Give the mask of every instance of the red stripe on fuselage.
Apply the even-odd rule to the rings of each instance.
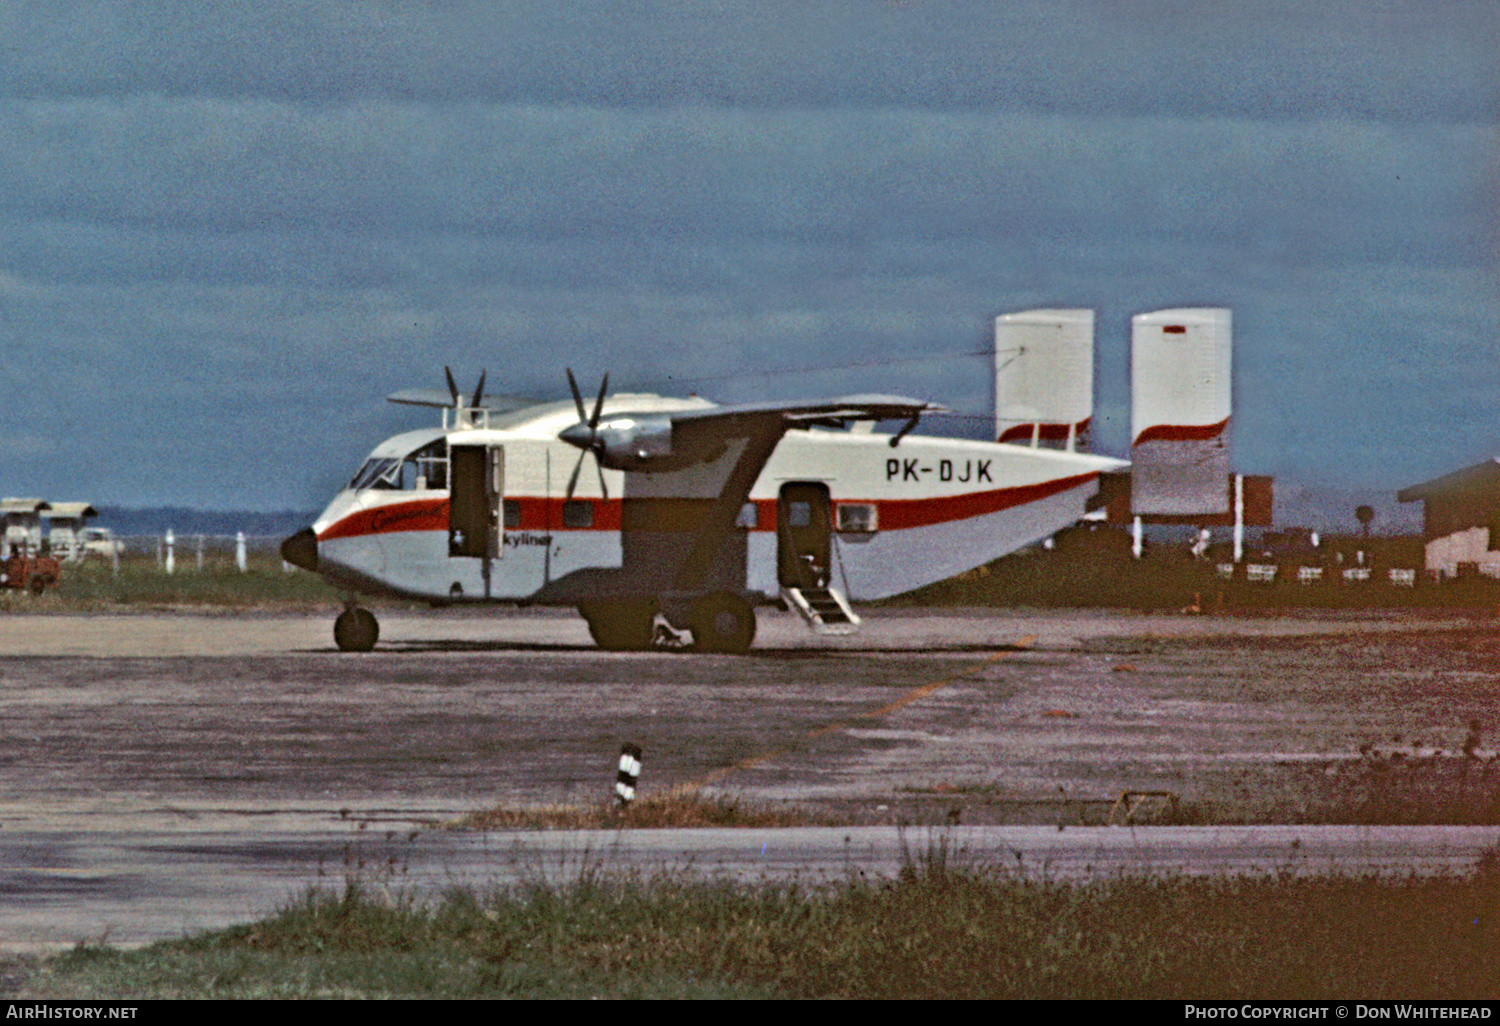
[[[1039,501],[1084,485],[1098,476],[1094,472],[1035,484],[963,494],[912,499],[836,499],[835,503],[872,503],[878,507],[878,525],[881,530],[913,529],[986,515]],[[520,519],[509,530],[548,531],[592,530],[620,531],[623,507],[620,500],[585,499],[577,500],[516,497],[506,500],[519,504]],[[448,530],[448,499],[444,498],[395,503],[353,513],[333,524],[318,536],[322,540],[396,532]],[[585,502],[593,506],[593,521],[588,527],[563,527],[564,502]],[[758,531],[776,531],[777,500],[754,500],[758,510]]]
[[[339,538],[371,535],[381,533],[412,531],[448,531],[448,501],[446,497],[394,503],[355,512],[336,522],[318,535],[320,541]]]
[[[1088,473],[1032,485],[924,499],[878,501],[878,526],[881,531],[918,528],[990,514],[1036,502],[1076,488],[1096,479],[1097,473]]]
[[[333,524],[319,535],[320,540],[409,531],[447,531],[449,527],[449,502],[447,498],[430,499],[393,503],[355,512]],[[570,504],[586,504],[592,507],[591,526],[579,530],[619,530],[621,522],[620,502],[600,499],[576,499],[572,500],[518,497],[505,500],[519,504],[520,519],[509,529],[540,531],[571,530],[576,528],[564,527],[564,506]]]

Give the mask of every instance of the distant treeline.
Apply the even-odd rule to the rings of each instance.
[[[180,507],[164,507],[133,509],[109,506],[98,506],[100,515],[90,522],[94,525],[111,528],[119,536],[146,535],[162,536],[170,528],[177,536],[198,535],[232,535],[242,531],[248,536],[287,536],[309,525],[317,515],[315,511],[289,511],[267,512],[198,510]]]

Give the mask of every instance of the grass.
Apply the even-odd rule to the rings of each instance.
[[[837,825],[843,821],[819,816],[792,804],[774,805],[747,803],[728,795],[706,795],[690,788],[643,796],[622,809],[612,800],[590,805],[555,804],[522,806],[503,805],[468,814],[450,826],[461,830],[541,830],[634,828],[638,829],[731,827],[742,828],[772,828],[817,825]]]
[[[1232,796],[1223,800],[1186,803],[1177,817],[1144,819],[1137,822],[1212,825],[1267,823],[1343,825],[1451,825],[1500,826],[1500,766],[1453,755],[1427,759],[1382,759],[1312,760],[1292,766],[1251,767],[1237,771],[1235,780],[1219,785]]]
[[[241,572],[230,557],[208,557],[200,571],[193,555],[178,558],[176,572],[168,576],[151,555],[122,557],[117,573],[109,559],[95,556],[78,563],[63,563],[59,583],[39,598],[23,592],[0,590],[0,611],[16,613],[28,612],[83,613],[187,607],[218,609],[292,609],[311,608],[326,609],[339,603],[340,594],[316,575],[299,570],[285,571],[279,556],[272,553],[250,553],[246,572]]]
[[[1379,581],[1356,585],[1335,583],[1334,577],[1313,586],[1282,579],[1271,585],[1219,579],[1211,562],[1196,562],[1168,552],[1138,562],[1125,553],[1026,550],[884,603],[893,606],[1020,606],[1141,609],[1176,612],[1196,600],[1202,612],[1250,612],[1294,608],[1356,609],[1377,608],[1484,609],[1493,612],[1500,603],[1500,582],[1480,578],[1398,589]],[[131,554],[121,559],[117,574],[107,558],[92,556],[80,563],[64,563],[60,583],[41,598],[0,589],[0,611],[94,612],[136,608],[325,608],[339,599],[339,593],[313,574],[298,570],[286,572],[276,552],[251,552],[246,573],[240,573],[228,553],[209,552],[199,570],[195,551],[179,550],[175,573],[168,576],[152,554]]]
[[[50,960],[32,975],[19,997],[66,999],[395,997],[399,998],[724,997],[889,998],[1455,999],[1495,997],[1500,968],[1500,875],[1485,867],[1465,878],[1125,877],[1073,884],[968,864],[940,843],[911,855],[897,880],[854,879],[823,889],[791,884],[744,887],[672,876],[615,878],[587,868],[569,885],[532,884],[509,891],[451,890],[428,904],[349,881],[341,892],[311,892],[261,922],[131,951],[84,945]]]

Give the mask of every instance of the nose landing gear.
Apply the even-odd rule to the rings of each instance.
[[[379,636],[379,624],[374,614],[350,601],[346,605],[344,611],[336,618],[333,631],[335,643],[341,651],[366,652],[373,650]]]

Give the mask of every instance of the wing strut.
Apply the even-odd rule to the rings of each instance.
[[[890,439],[889,444],[892,448],[897,447],[900,441],[917,426],[920,419],[920,412],[913,414],[894,436]]]

